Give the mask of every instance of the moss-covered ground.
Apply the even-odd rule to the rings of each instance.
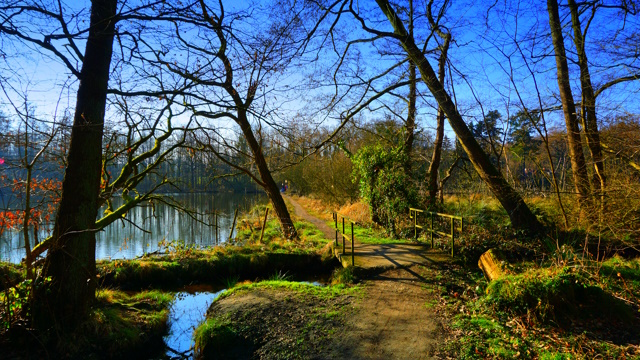
[[[453,263],[426,267],[420,273],[439,296],[424,305],[437,311],[445,317],[450,338],[440,350],[439,357],[458,359],[515,358],[538,359],[581,359],[604,358],[640,359],[640,261],[633,238],[604,231],[594,234],[595,225],[584,223],[569,202],[568,218],[575,226],[569,229],[563,229],[561,212],[553,199],[537,198],[530,201],[532,209],[544,225],[538,233],[528,233],[512,229],[507,216],[495,200],[481,196],[470,198],[452,196],[446,199],[442,212],[465,216],[465,231],[456,239],[456,256]],[[507,254],[508,266],[511,274],[489,284],[477,266],[479,255],[493,247]],[[323,204],[319,213],[331,224],[331,206]],[[448,250],[448,241],[435,241]],[[313,199],[306,202],[315,206],[318,201]],[[632,231],[628,229],[615,229],[621,232]]]
[[[208,318],[194,333],[197,353],[200,358],[214,359],[257,358],[280,358],[285,359],[308,358],[310,354],[318,354],[326,351],[331,339],[339,333],[349,309],[360,293],[360,288],[356,286],[340,285],[321,287],[309,284],[277,280],[273,280],[238,286],[228,291],[216,300],[210,309]]]
[[[3,349],[2,357],[7,359],[38,358],[101,359],[110,359],[133,358],[152,354],[162,347],[162,337],[166,330],[169,305],[173,298],[171,294],[158,291],[148,291],[133,293],[102,289],[97,292],[96,299],[86,322],[80,325],[76,331],[66,334],[56,334],[45,332],[37,332],[29,328],[26,323],[15,322],[4,328],[0,337],[0,348]],[[0,303],[4,301],[4,295],[0,295]]]
[[[15,354],[18,358],[26,356],[45,357],[49,353],[71,358],[115,358],[145,356],[162,348],[162,336],[166,328],[168,307],[173,295],[169,292],[191,284],[209,284],[217,286],[231,287],[240,280],[251,280],[268,278],[274,274],[287,275],[296,280],[314,277],[327,277],[335,267],[328,242],[316,227],[293,217],[300,239],[288,240],[283,237],[277,220],[270,215],[260,241],[265,207],[258,207],[240,217],[237,236],[233,241],[222,246],[202,250],[190,247],[179,241],[166,243],[167,253],[161,256],[146,256],[133,260],[97,261],[99,288],[90,318],[77,334],[66,335],[53,340],[52,335],[30,331],[28,324],[29,282],[23,282],[24,271],[20,265],[0,263],[0,273],[2,288],[0,295],[0,316],[3,326],[0,330],[0,347],[8,349],[2,354]],[[296,285],[290,285],[282,290],[293,289]],[[55,344],[46,346],[36,346],[41,343]],[[63,354],[57,351],[64,348]],[[21,343],[13,340],[20,339]]]

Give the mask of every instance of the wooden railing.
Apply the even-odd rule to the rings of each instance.
[[[339,242],[338,240],[339,234],[342,239],[342,254],[346,256],[345,240],[351,240],[351,254],[352,266],[356,265],[355,264],[354,253],[354,225],[357,223],[350,219],[334,211],[333,216],[335,227],[335,245],[339,247]],[[351,236],[348,236],[345,231],[345,220],[349,221],[351,228]],[[341,232],[338,226],[338,218],[342,218],[342,230]]]
[[[461,233],[464,228],[464,222],[463,217],[459,216],[427,211],[422,209],[410,208],[409,211],[409,217],[413,220],[414,234],[414,238],[418,240],[418,229],[422,229],[428,232],[430,236],[431,246],[434,249],[434,234],[445,237],[449,237],[451,240],[451,256],[453,256],[454,252],[456,233],[456,229]],[[445,221],[451,222],[449,227],[451,233],[439,231],[434,228],[434,218],[439,218],[450,219]],[[426,224],[419,226],[418,217],[419,214],[425,214],[429,219],[429,226],[427,229]],[[459,220],[460,227],[456,228],[456,220]]]

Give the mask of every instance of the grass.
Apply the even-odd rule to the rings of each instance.
[[[23,280],[24,275],[24,271],[22,265],[18,264],[14,264],[5,262],[0,262],[0,290],[11,287]]]
[[[627,260],[616,258],[609,260],[597,267],[556,266],[530,268],[519,274],[505,276],[488,284],[480,273],[462,275],[466,270],[459,268],[459,272],[439,277],[433,273],[432,278],[438,283],[445,283],[442,295],[445,304],[441,310],[449,314],[453,338],[443,350],[448,356],[461,359],[510,359],[514,358],[537,359],[639,358],[638,339],[639,324],[638,303],[619,299],[625,292],[623,282],[617,275],[620,271],[627,271],[625,282],[637,275],[637,260]],[[613,270],[613,277],[605,276]]]
[[[151,287],[169,289],[178,287],[191,282],[225,284],[228,279],[252,279],[264,277],[277,271],[293,273],[300,275],[308,274],[310,275],[326,273],[332,269],[334,264],[330,253],[320,254],[313,250],[303,248],[270,250],[255,245],[239,247],[235,246],[220,247],[209,250],[191,252],[188,256],[172,255],[160,257],[151,257],[135,260],[102,261],[97,264],[100,280],[104,286],[117,286],[123,289],[133,290]]]
[[[169,311],[168,307],[173,299],[173,295],[155,290],[129,294],[121,291],[101,289],[96,292],[96,301],[92,309],[88,320],[79,327],[77,331],[61,337],[58,341],[54,353],[61,351],[65,358],[106,358],[143,357],[157,353],[158,349],[162,349],[162,337],[166,330]]]
[[[328,273],[333,267],[332,260],[333,256],[321,231],[312,224],[301,220],[294,222],[299,234],[299,240],[290,241],[283,238],[278,221],[275,217],[269,217],[262,242],[260,238],[263,223],[257,216],[261,214],[263,220],[265,205],[254,207],[240,222],[235,245],[220,246],[202,250],[177,251],[161,257],[147,257],[136,260],[126,260],[102,261],[98,263],[98,271],[103,285],[114,286],[132,290],[149,287],[172,288],[184,285],[184,281],[226,284],[230,278],[234,280],[262,278],[275,272],[294,273],[298,275]]]
[[[200,326],[196,328],[194,332],[195,352],[201,354],[205,351],[213,353],[219,353],[227,351],[241,343],[241,338],[237,331],[231,324],[230,318],[222,320],[214,318],[209,318],[203,322]]]
[[[291,282],[284,280],[270,280],[254,283],[239,285],[218,297],[212,306],[216,309],[210,313],[209,318],[193,333],[198,356],[205,358],[220,358],[225,359],[259,357],[290,359],[303,358],[309,354],[316,354],[327,346],[328,340],[340,330],[346,315],[345,303],[351,303],[350,297],[359,296],[361,287],[341,285],[321,287],[305,283]],[[244,304],[244,296],[253,299]]]
[[[481,301],[481,305],[492,307],[494,310],[516,316],[527,316],[528,321],[552,322],[559,325],[569,324],[577,316],[588,313],[590,317],[599,316],[617,320],[627,324],[634,318],[633,309],[613,296],[588,278],[585,273],[574,267],[568,267],[558,268],[546,268],[529,270],[521,274],[504,276],[491,282],[487,288],[487,296]]]
[[[357,278],[355,274],[352,267],[337,267],[333,272],[331,279],[331,284],[352,284],[356,282]]]
[[[341,295],[353,295],[362,289],[357,286],[350,286],[343,284],[338,284],[330,286],[318,286],[303,282],[296,282],[284,280],[267,280],[263,281],[238,285],[221,294],[215,301],[219,301],[234,294],[262,289],[285,291],[292,291],[301,294],[310,295],[322,299],[329,299]]]
[[[289,205],[290,213],[299,237],[297,241],[291,241],[284,238],[278,220],[271,212],[264,227],[264,234],[261,242],[260,238],[264,221],[264,216],[267,205],[258,205],[244,215],[239,222],[238,227],[238,232],[235,241],[239,244],[245,246],[256,246],[273,251],[279,250],[288,251],[319,251],[329,242],[320,230],[312,224],[301,219],[294,215]]]

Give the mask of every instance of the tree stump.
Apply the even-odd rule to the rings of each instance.
[[[480,268],[483,272],[488,281],[492,281],[504,275],[509,273],[509,272],[506,266],[507,262],[503,254],[499,251],[495,249],[490,249],[481,255],[478,264]]]

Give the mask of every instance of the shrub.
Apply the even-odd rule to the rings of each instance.
[[[358,181],[361,195],[369,205],[373,222],[384,226],[389,233],[397,235],[397,219],[406,212],[408,207],[415,207],[418,203],[418,192],[410,177],[406,172],[403,166],[406,162],[406,155],[400,146],[390,148],[379,144],[367,146],[360,149],[352,158],[354,166],[353,178]]]

